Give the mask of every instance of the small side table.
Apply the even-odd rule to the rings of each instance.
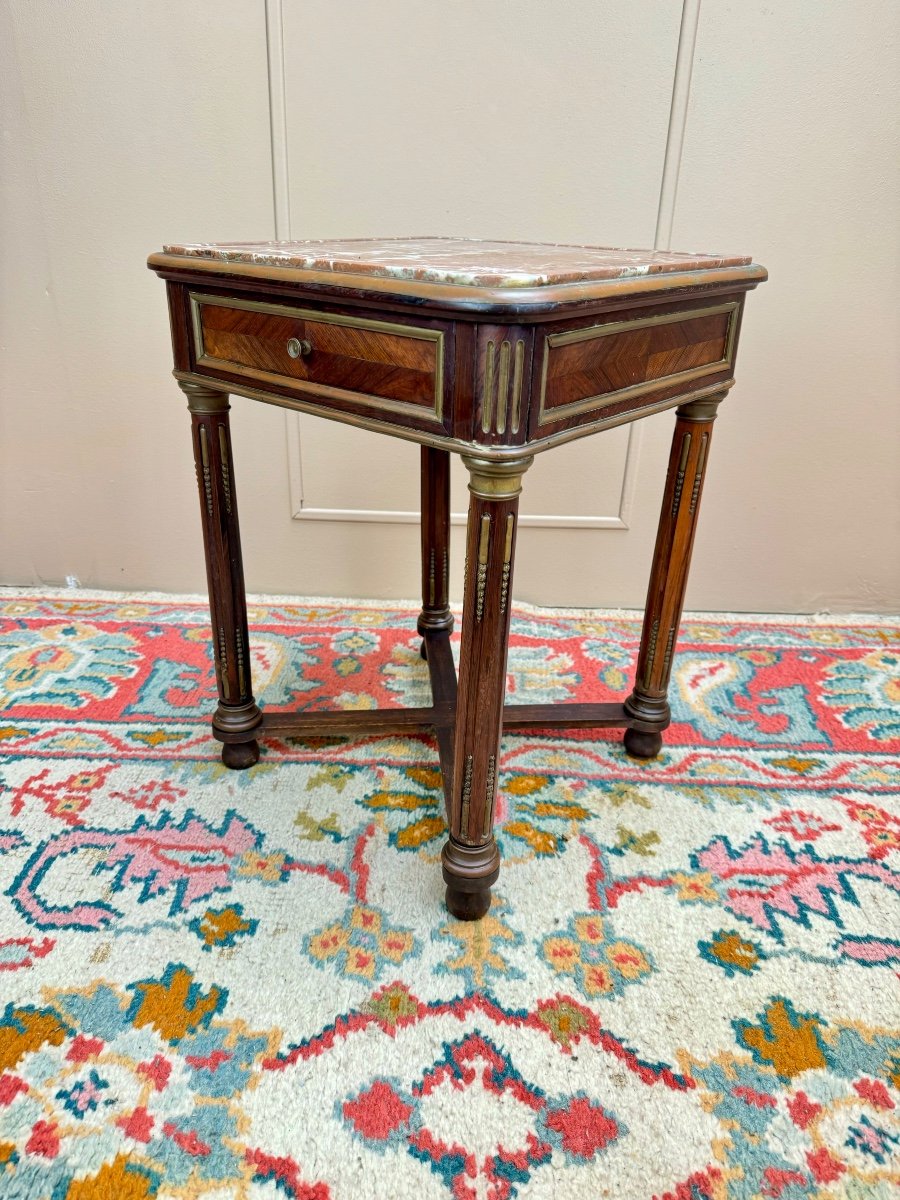
[[[168,245],[148,263],[167,283],[176,379],[188,396],[206,556],[219,703],[211,724],[227,767],[246,768],[258,760],[257,735],[373,734],[433,731],[437,739],[449,825],[442,860],[448,907],[457,918],[476,919],[487,911],[501,862],[492,830],[501,733],[528,728],[621,727],[627,752],[642,759],[656,756],[670,718],[667,693],[712,431],[718,405],[731,387],[745,293],[767,277],[749,258],[559,245],[427,238],[275,243]],[[254,701],[249,664],[247,615],[228,413],[230,392],[421,443],[423,607],[418,622],[434,700],[424,708],[324,713],[264,713]],[[535,452],[670,408],[677,412],[633,690],[622,703],[505,706],[504,695],[519,493]],[[459,679],[451,655],[452,618],[448,598],[449,454],[458,452],[468,470],[470,491]]]

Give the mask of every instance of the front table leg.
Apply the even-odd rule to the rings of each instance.
[[[441,853],[448,909],[458,919],[469,920],[484,916],[490,905],[490,888],[499,875],[499,852],[492,832],[506,677],[507,648],[510,620],[512,574],[521,478],[533,460],[530,456],[499,463],[463,455],[463,461],[470,473],[466,563],[455,737],[454,774],[450,810],[450,836]]]
[[[654,730],[628,729],[624,736],[625,750],[634,757],[651,758],[658,754],[662,745],[662,732],[670,723],[670,710],[667,698],[674,648],[680,623],[713,423],[718,405],[725,396],[725,392],[688,403],[678,408],[645,611],[634,689],[625,702],[626,715],[658,727]]]
[[[211,614],[214,655],[219,701],[212,723],[214,737],[223,742],[222,761],[228,767],[240,770],[258,762],[259,746],[253,735],[263,719],[252,693],[247,616],[229,424],[229,395],[192,382],[180,382],[191,412],[194,453],[198,482]]]

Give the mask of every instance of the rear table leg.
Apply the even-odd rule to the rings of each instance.
[[[418,632],[424,637],[420,648],[421,657],[426,658],[427,652],[426,632],[443,630],[452,631],[454,622],[449,606],[450,469],[450,456],[448,451],[423,446],[421,450],[421,531],[423,607],[417,623]]]

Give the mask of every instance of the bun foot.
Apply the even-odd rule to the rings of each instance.
[[[627,729],[624,735],[624,746],[627,753],[632,757],[642,759],[650,759],[655,757],[660,753],[662,746],[662,735],[658,732],[649,732],[632,729]]]
[[[490,888],[478,892],[464,891],[448,886],[446,890],[446,903],[450,914],[459,920],[466,921],[478,920],[488,912],[491,902],[491,893]]]
[[[259,744],[255,739],[246,742],[232,743],[224,743],[222,749],[222,761],[225,766],[234,770],[244,770],[256,764],[260,756]]]

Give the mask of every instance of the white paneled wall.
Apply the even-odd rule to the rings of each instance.
[[[159,0],[139,6],[103,0],[6,0],[0,33],[3,140],[0,330],[0,582],[58,582],[73,574],[86,586],[202,590],[204,578],[186,411],[172,380],[163,288],[143,263],[163,241],[440,233],[647,246],[671,236],[674,248],[748,251],[769,267],[772,280],[749,297],[736,387],[721,411],[688,601],[690,606],[764,610],[885,609],[900,606],[900,272],[898,268],[900,13],[896,0],[733,0],[568,0],[458,0],[452,5],[409,0]],[[248,587],[257,591],[411,597],[417,590],[417,448],[235,398],[233,417]],[[552,604],[638,606],[643,601],[672,417],[644,421],[638,437],[621,428],[540,457],[526,479],[516,590],[523,599]],[[461,530],[457,527],[454,579],[460,589]],[[457,478],[453,505],[462,512],[465,488]]]

